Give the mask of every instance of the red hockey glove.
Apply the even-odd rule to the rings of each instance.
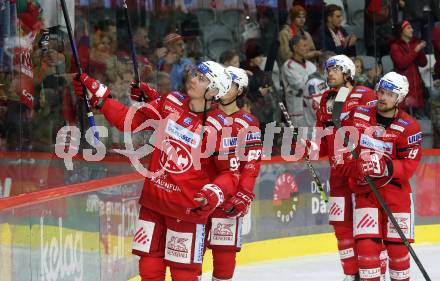
[[[198,207],[193,209],[192,211],[202,216],[207,216],[214,211],[216,207],[223,203],[224,199],[224,195],[222,190],[218,186],[214,184],[206,184],[194,197],[194,201],[198,202],[201,205]]]
[[[131,99],[137,102],[148,101],[152,101],[158,98],[159,97],[159,93],[154,89],[150,87],[147,83],[133,81],[130,85]]]
[[[74,90],[76,95],[83,98],[84,93],[83,91],[84,87],[87,89],[88,97],[92,106],[96,108],[98,104],[103,102],[110,94],[110,90],[106,86],[102,84],[97,80],[91,77],[84,73],[80,77],[76,77],[73,81]]]
[[[360,177],[365,178],[363,177],[369,176],[372,178],[378,178],[387,177],[389,174],[389,167],[392,162],[387,159],[384,155],[375,153],[370,153],[372,154],[367,153],[360,157],[356,161],[357,170]]]
[[[249,193],[245,191],[238,191],[235,195],[226,200],[222,207],[223,210],[227,213],[228,217],[239,217],[243,216],[247,213],[252,202],[255,197],[254,194]]]

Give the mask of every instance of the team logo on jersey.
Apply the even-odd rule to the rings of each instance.
[[[419,133],[412,135],[408,137],[408,143],[409,145],[418,142],[422,139],[422,134],[420,131]]]
[[[172,120],[168,120],[167,127],[166,125],[165,132],[175,139],[180,141],[194,148],[198,147],[200,143],[200,135],[197,134],[178,124],[174,121]]]
[[[162,142],[160,160],[160,164],[163,169],[170,173],[177,174],[183,173],[187,171],[192,165],[193,160],[191,155],[187,149],[180,143],[176,141],[171,139],[167,139]]]
[[[297,205],[299,202],[299,190],[293,174],[287,172],[284,172],[277,177],[273,191],[273,203],[274,209],[276,213],[277,218],[283,223],[288,223],[293,220],[293,218],[296,212]]]
[[[183,122],[184,122],[185,125],[188,126],[192,123],[192,119],[190,117],[186,117]]]

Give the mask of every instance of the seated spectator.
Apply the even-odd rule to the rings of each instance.
[[[418,68],[427,65],[427,59],[424,50],[426,46],[426,42],[420,40],[414,37],[411,24],[407,21],[404,21],[396,26],[396,39],[391,43],[390,52],[395,71],[407,77],[409,84],[409,92],[404,101],[400,103],[400,107],[405,110],[409,110],[410,113],[416,117],[423,114],[422,110],[424,103],[424,85]]]
[[[182,37],[178,34],[174,33],[170,33],[164,38],[163,43],[167,51],[163,58],[159,59],[159,70],[169,73],[171,77],[172,85],[172,90],[179,90],[183,89],[183,78],[185,70],[192,65],[192,61],[184,56],[184,42]]]
[[[303,96],[304,86],[312,73],[316,72],[317,68],[313,63],[305,59],[306,54],[308,50],[307,43],[307,38],[303,36],[296,36],[290,40],[290,47],[293,54],[291,58],[285,62],[282,68],[281,74],[284,87],[284,92],[286,105],[288,112],[292,118],[293,124],[295,126],[305,126],[304,113],[304,107]]]
[[[318,46],[318,48],[324,50],[331,51],[337,54],[343,54],[350,57],[352,56],[356,56],[356,49],[355,47],[357,39],[354,34],[348,34],[346,30],[341,26],[342,20],[342,8],[336,5],[330,4],[325,7],[325,11],[324,15],[325,21]]]
[[[294,37],[300,35],[306,37],[307,41],[308,51],[306,55],[306,59],[313,60],[319,56],[320,52],[316,50],[315,45],[311,36],[308,32],[304,30],[306,19],[306,11],[303,7],[299,5],[294,5],[290,11],[290,25],[288,24],[284,25],[283,29],[280,31],[279,36],[280,45],[278,53],[278,58],[280,66],[287,60],[292,57],[292,53],[289,46],[289,41]]]
[[[368,79],[367,75],[365,72],[364,64],[361,58],[357,57],[352,58],[352,59],[356,69],[354,78],[355,86],[360,85],[364,86],[367,83]]]
[[[239,67],[240,67],[240,63],[239,56],[237,52],[233,50],[227,50],[222,53],[219,58],[219,62],[226,67],[230,66]]]

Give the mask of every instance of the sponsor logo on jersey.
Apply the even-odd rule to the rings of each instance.
[[[154,232],[155,224],[154,222],[147,221],[140,219],[138,219],[136,226],[136,232],[135,232],[132,244],[132,248],[135,250],[141,251],[149,254],[151,245],[153,233]]]
[[[352,98],[361,98],[362,96],[363,95],[359,93],[355,93],[350,96]]]
[[[329,199],[329,204],[328,202],[329,210],[328,208],[329,216],[329,221],[344,221],[345,204],[345,200],[344,197],[337,197],[331,196]]]
[[[207,119],[207,121],[211,123],[216,129],[220,131],[222,128],[221,124],[215,119],[213,117],[209,116]]]
[[[355,233],[356,235],[367,234],[379,234],[378,213],[378,209],[376,208],[362,208],[358,209],[355,209],[354,219]]]
[[[360,140],[360,145],[363,147],[370,148],[374,150],[383,152],[392,153],[393,149],[393,143],[389,142],[383,142],[385,141],[375,139],[365,134],[362,134]]]
[[[173,120],[169,120],[166,127],[165,132],[171,136],[175,139],[180,141],[194,148],[198,147],[200,143],[200,136],[191,131],[184,127],[178,124],[174,121]]]
[[[168,104],[170,103],[164,105],[164,110],[165,110],[172,113],[179,113],[178,109],[171,105]]]
[[[377,278],[380,277],[381,273],[381,271],[380,267],[376,268],[360,269],[359,268],[359,273],[360,277],[362,280],[367,279]]]
[[[355,88],[355,92],[367,92],[367,89],[363,88]]]
[[[405,130],[403,127],[395,124],[391,124],[390,127],[390,129],[396,130],[402,132]]]
[[[234,147],[236,146],[238,141],[238,137],[230,137],[228,138],[223,138],[223,147],[227,148],[228,147]],[[250,142],[258,140],[261,140],[261,134],[260,132],[256,132],[254,133],[248,133],[246,136],[246,142]]]
[[[393,215],[406,238],[411,239],[413,238],[413,222],[411,219],[411,214],[409,213],[393,213]],[[390,238],[400,238],[400,237],[397,231],[394,226],[391,222],[388,222],[387,227],[387,237]]]
[[[175,97],[176,95],[178,99],[182,101],[185,99],[185,96],[180,93],[181,92],[174,91],[172,92],[171,92]]]
[[[366,112],[367,113],[371,112],[371,109],[369,108],[363,107],[361,106],[356,109],[359,111]]]
[[[344,120],[348,118],[349,116],[349,112],[342,112],[340,116],[341,120]]]
[[[221,120],[224,125],[230,125],[230,123],[224,115],[220,114],[218,114],[217,117]]]
[[[247,114],[243,114],[242,116],[246,119],[251,122],[253,121],[253,118]]]
[[[168,94],[170,95],[167,95],[167,99],[168,99],[176,104],[180,106],[184,105],[183,104],[180,100],[173,95],[172,94]]]
[[[191,252],[192,248],[191,246],[193,238],[193,233],[184,233],[173,231],[168,228],[166,236],[166,246],[165,259],[168,260],[180,263],[189,264],[191,261]]]
[[[368,107],[369,106],[378,104],[377,103],[377,100],[375,100],[367,102]]]
[[[184,122],[185,125],[188,126],[192,123],[192,119],[190,117],[186,117],[183,122]]]
[[[401,118],[400,118],[396,121],[399,123],[404,126],[408,126],[410,123],[410,122]]]
[[[370,121],[370,117],[364,114],[357,112],[355,112],[354,115],[354,117],[362,119],[366,121]]]
[[[194,250],[194,258],[193,262],[196,263],[202,263],[203,259],[204,249],[205,229],[205,225],[201,224],[197,224],[196,229],[195,243]]]
[[[408,144],[413,144],[420,141],[422,138],[422,134],[420,131],[419,133],[412,135],[408,137]]]
[[[234,121],[239,124],[243,126],[245,128],[249,127],[249,124],[244,120],[240,118],[235,118]]]

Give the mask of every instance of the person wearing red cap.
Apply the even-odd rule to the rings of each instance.
[[[284,25],[283,29],[280,31],[279,36],[280,45],[278,53],[278,59],[281,66],[286,61],[291,58],[293,54],[289,46],[289,41],[294,37],[299,35],[305,37],[308,49],[306,55],[306,59],[316,59],[319,55],[321,51],[317,51],[311,35],[306,31],[304,29],[307,14],[305,9],[299,5],[294,5],[290,10],[290,25],[288,24]]]
[[[418,67],[426,66],[427,60],[424,50],[426,43],[425,41],[421,41],[414,36],[414,32],[411,25],[408,21],[404,21],[396,26],[396,39],[391,43],[390,48],[391,59],[392,59],[395,71],[400,74],[406,76],[409,82],[409,92],[404,101],[400,104],[400,108],[411,112],[415,110],[417,114],[422,114],[422,109],[424,104],[423,89],[423,82]]]
[[[172,90],[181,90],[183,87],[183,80],[185,71],[192,65],[192,61],[188,58],[184,57],[184,53],[185,51],[183,37],[176,33],[169,33],[163,40],[163,44],[166,49],[166,52],[162,58],[160,58],[158,63],[160,71],[165,71],[171,75],[172,85]]]

